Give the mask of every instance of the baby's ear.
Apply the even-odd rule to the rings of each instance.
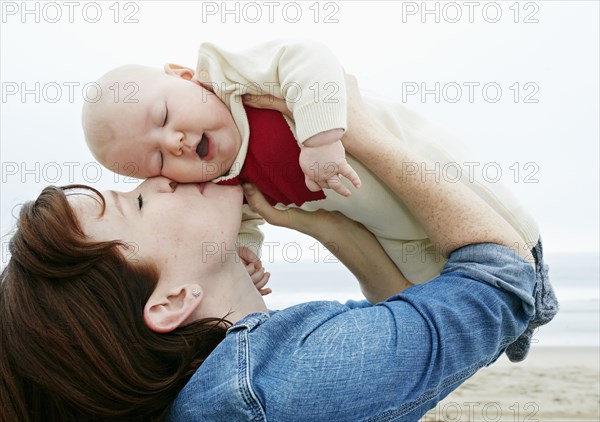
[[[164,69],[165,73],[170,75],[175,76],[182,78],[186,80],[193,80],[195,73],[192,69],[182,66],[176,64],[172,64],[168,63],[170,64],[165,64]]]

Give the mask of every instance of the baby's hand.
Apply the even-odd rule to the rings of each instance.
[[[314,192],[318,191],[324,188],[330,188],[341,195],[348,197],[351,193],[349,189],[341,183],[340,176],[346,177],[358,189],[361,185],[360,178],[354,170],[348,163],[345,157],[345,150],[340,139],[344,133],[341,129],[332,129],[315,135],[305,141],[301,150],[299,162],[302,169],[305,175],[305,182],[308,189]]]
[[[270,273],[266,272],[265,271],[260,260],[252,250],[244,246],[240,246],[238,249],[238,253],[248,272],[256,288],[263,297],[273,292],[270,288],[264,288],[270,277]]]

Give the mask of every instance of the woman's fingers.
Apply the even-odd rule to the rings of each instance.
[[[277,210],[267,202],[262,193],[252,184],[245,183],[243,186],[246,199],[250,207],[270,224],[280,226],[289,227],[288,211]]]
[[[270,205],[259,190],[253,184],[245,183],[243,186],[246,199],[250,207],[264,218],[264,220],[270,224],[297,230],[314,238],[320,232],[328,228],[331,222],[336,220],[339,213],[320,210],[309,212],[296,208],[292,208],[285,210],[279,210]]]

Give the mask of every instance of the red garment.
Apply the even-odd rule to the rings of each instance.
[[[237,177],[219,182],[217,183],[223,185],[233,185],[245,182],[250,182],[256,185],[271,205],[278,203],[286,205],[293,203],[298,206],[308,201],[320,200],[325,198],[323,191],[312,192],[305,186],[305,177],[299,165],[300,148],[282,114],[276,111],[245,107],[250,129],[247,155],[240,173]]]

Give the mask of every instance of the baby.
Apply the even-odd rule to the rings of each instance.
[[[407,209],[369,170],[351,156],[346,156],[340,140],[346,127],[346,95],[344,71],[331,52],[317,42],[273,42],[242,53],[227,52],[211,44],[202,44],[196,71],[177,65],[166,65],[164,71],[133,65],[121,67],[107,73],[98,82],[104,93],[99,102],[84,104],[83,125],[87,142],[94,156],[105,166],[122,174],[144,178],[161,175],[179,182],[198,182],[237,183],[247,181],[255,183],[271,203],[280,207],[300,207],[308,211],[322,209],[339,211],[367,227],[377,238],[386,252],[411,283],[427,282],[438,275],[446,261],[441,250],[433,244]],[[432,177],[448,177],[468,185],[515,228],[533,249],[538,243],[539,231],[533,218],[505,189],[465,169],[466,160],[458,157],[459,146],[449,136],[400,104],[367,98],[364,99],[373,117],[404,143],[409,144],[435,164]],[[258,250],[263,238],[257,226],[263,221],[246,206],[239,241],[243,259],[256,260],[250,249]],[[269,94],[284,99],[293,115],[293,120],[273,111],[245,108],[240,97],[249,94]],[[515,361],[524,358],[525,351],[514,354]],[[406,166],[419,166],[423,163],[402,163]]]

